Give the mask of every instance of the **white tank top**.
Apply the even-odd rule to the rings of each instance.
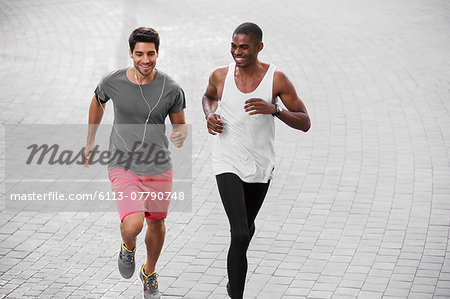
[[[231,63],[228,68],[228,72],[224,83],[223,94],[216,112],[221,118],[224,124],[224,128],[223,133],[217,134],[214,138],[212,157],[212,163],[213,171],[215,175],[228,172],[238,175],[244,182],[255,183],[265,183],[272,178],[272,174],[275,164],[274,137],[275,130],[274,117],[270,114],[265,114],[249,115],[244,109],[245,101],[252,98],[260,98],[270,103],[272,103],[274,73],[277,67],[271,64],[268,69],[261,82],[253,92],[247,93],[241,92],[237,87],[234,79],[235,63]]]

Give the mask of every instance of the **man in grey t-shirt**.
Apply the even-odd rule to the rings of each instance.
[[[108,175],[111,181],[112,189],[116,196],[120,195],[117,201],[121,225],[122,244],[118,260],[119,271],[124,278],[131,278],[135,269],[136,236],[142,231],[144,218],[147,223],[145,242],[147,249],[147,260],[138,272],[144,286],[144,298],[160,298],[155,269],[165,238],[165,227],[164,220],[167,216],[168,200],[156,201],[142,199],[138,194],[145,192],[170,193],[172,186],[172,164],[168,150],[168,141],[165,135],[165,120],[168,115],[174,127],[170,139],[176,147],[181,147],[187,135],[184,112],[185,104],[184,92],[177,83],[166,74],[155,68],[159,49],[159,35],[154,29],[141,27],[134,30],[129,38],[129,54],[133,62],[133,67],[119,70],[106,75],[97,87],[89,109],[89,125],[84,165],[87,166],[94,150],[96,132],[103,116],[105,104],[111,99],[114,105],[114,124],[110,138],[110,157],[108,168]]]

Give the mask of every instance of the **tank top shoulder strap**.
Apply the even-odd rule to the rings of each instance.
[[[273,84],[274,74],[277,68],[275,65],[271,64],[270,63],[269,67],[258,88],[259,95],[261,98],[265,97],[267,101],[271,102],[275,101],[272,99],[273,93]]]
[[[274,74],[277,68],[274,64],[270,64],[265,76],[263,79],[264,80],[265,80],[264,84],[267,84],[271,86],[272,88],[273,84]]]
[[[274,76],[274,75],[277,69],[277,66],[273,64],[270,64],[268,72],[269,71],[270,71],[269,75],[270,81],[269,79],[270,85],[270,95],[273,95]],[[274,98],[272,98],[272,103],[276,103],[278,100],[278,98],[276,97]]]
[[[229,64],[228,69],[227,75],[227,79],[231,79],[235,80],[234,79],[235,63],[233,62]]]
[[[273,64],[271,64],[270,63],[269,68],[267,72],[268,72],[267,76],[268,74],[268,79],[273,82],[274,74],[277,69],[277,66]]]
[[[234,79],[234,68],[235,64],[234,63],[230,63],[228,67],[228,69],[227,74],[225,78],[224,83],[222,94],[221,102],[228,96],[230,92],[233,92],[235,86]]]

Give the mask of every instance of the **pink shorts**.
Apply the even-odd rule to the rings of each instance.
[[[173,169],[161,174],[146,176],[138,175],[129,170],[122,168],[115,168],[108,171],[108,176],[111,183],[111,187],[115,198],[121,222],[125,216],[138,212],[144,212],[146,218],[151,219],[158,220],[166,218],[170,202],[173,178]]]

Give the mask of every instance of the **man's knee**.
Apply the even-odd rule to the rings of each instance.
[[[157,219],[159,220],[151,219],[147,219],[147,222],[148,230],[153,231],[158,231],[165,230],[165,220],[163,219]]]
[[[123,220],[121,224],[121,229],[122,233],[129,235],[137,236],[141,231],[143,227],[143,216],[137,213],[133,213],[135,214],[130,214],[126,216]]]
[[[231,234],[231,241],[232,245],[236,245],[241,247],[246,248],[249,246],[250,240],[251,239],[250,232],[249,230],[240,230],[238,231],[232,231]]]
[[[147,246],[151,244],[152,235],[153,236],[158,236],[165,235],[165,224],[164,219],[156,220],[151,219],[147,219],[147,232],[145,238],[145,242]]]

